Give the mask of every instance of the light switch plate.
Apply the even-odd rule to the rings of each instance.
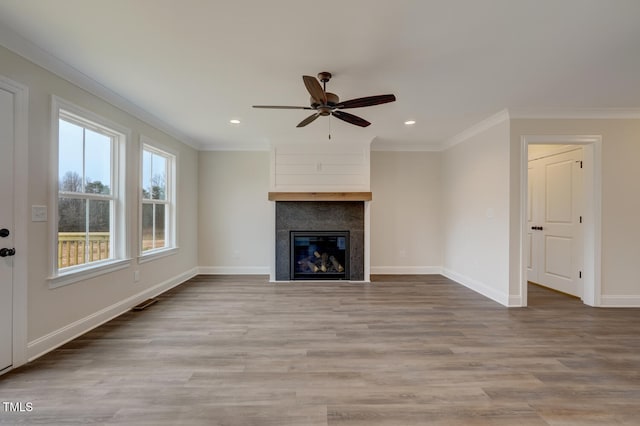
[[[32,205],[32,222],[46,222],[48,213],[47,210],[47,206],[37,205]]]

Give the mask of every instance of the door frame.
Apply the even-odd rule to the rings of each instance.
[[[28,237],[28,220],[31,216],[28,212],[28,178],[28,102],[29,98],[28,87],[5,77],[0,74],[0,88],[14,94],[14,133],[13,182],[14,246],[17,254],[13,258],[13,353],[12,366],[2,372],[5,373],[27,362],[27,348],[28,336],[27,321],[28,249],[27,245]]]
[[[520,292],[521,306],[527,306],[528,300],[528,295],[526,263],[526,252],[528,173],[528,145],[533,144],[564,145],[579,145],[583,147],[583,161],[585,165],[583,179],[584,190],[583,255],[583,294],[582,299],[584,304],[595,307],[601,305],[601,220],[602,166],[601,162],[602,142],[602,135],[521,135],[520,224]]]

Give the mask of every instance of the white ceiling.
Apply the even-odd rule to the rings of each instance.
[[[166,123],[170,129],[188,143],[201,149],[228,148],[249,149],[284,140],[326,140],[330,125],[333,141],[365,138],[386,146],[414,144],[437,147],[472,125],[504,109],[569,109],[636,108],[640,106],[640,1],[636,0],[327,0],[323,2],[302,0],[55,0],[1,0],[0,25],[27,40]],[[374,123],[365,129],[324,117],[301,129],[295,127],[310,111],[252,109],[251,104],[308,105],[308,97],[301,75],[315,75],[322,70],[335,74],[327,88],[344,99],[394,92],[398,102],[349,111]],[[410,128],[402,124],[410,118],[418,122]],[[228,124],[233,117],[242,120],[240,125]],[[7,41],[0,38],[0,43],[12,48]]]

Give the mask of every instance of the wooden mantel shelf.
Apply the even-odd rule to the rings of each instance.
[[[372,201],[372,192],[269,192],[268,197],[269,201]]]

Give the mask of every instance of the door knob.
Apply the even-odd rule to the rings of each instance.
[[[0,230],[0,237],[3,238],[8,237],[10,235],[10,231],[8,229],[4,228],[3,228],[1,229]]]
[[[0,257],[4,257],[13,256],[15,255],[15,249],[13,248],[4,248],[0,249]]]

